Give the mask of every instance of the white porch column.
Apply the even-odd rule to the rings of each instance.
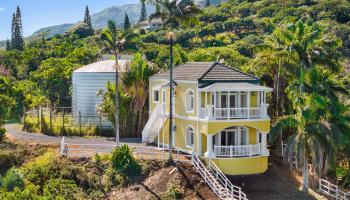
[[[208,118],[209,116],[208,104],[207,99],[207,93],[209,92],[205,91],[205,100],[204,104],[205,102],[204,109],[204,118]]]
[[[264,91],[262,92],[263,96],[262,103],[263,107],[262,105],[263,109],[263,116],[267,116],[267,112],[266,97],[266,91]]]
[[[214,152],[213,151],[213,135],[207,134],[207,150],[204,155],[205,157],[210,158],[214,158],[216,157]]]
[[[261,154],[265,156],[268,156],[269,154],[268,150],[267,149],[267,133],[261,133]]]
[[[250,116],[250,96],[251,92],[249,90],[247,93],[247,117],[249,120]]]
[[[199,130],[198,125],[198,120],[197,123],[197,152],[200,157],[202,154],[202,135]]]
[[[217,99],[216,94],[217,92],[214,91],[213,93],[214,97],[214,102],[213,107],[212,111],[213,109],[212,113],[211,118],[216,118],[216,111],[215,113],[216,105],[216,97]]]

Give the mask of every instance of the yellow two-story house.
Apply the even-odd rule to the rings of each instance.
[[[218,62],[189,62],[173,68],[174,91],[173,98],[174,117],[173,138],[173,146],[183,151],[197,154],[211,160],[225,173],[229,175],[238,175],[262,173],[266,171],[268,166],[267,134],[270,128],[270,119],[267,113],[268,104],[266,102],[266,95],[273,89],[259,85],[259,78]],[[165,146],[169,144],[169,70],[155,75],[150,78],[149,119],[143,131],[143,141],[149,143],[156,142],[160,145]]]

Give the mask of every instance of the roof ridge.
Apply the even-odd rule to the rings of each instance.
[[[159,71],[159,72],[151,76],[152,77],[156,76],[160,74],[165,73],[171,70],[169,69],[168,69],[164,71]],[[173,67],[173,71],[176,67],[177,68],[186,64],[188,62],[185,62],[178,65],[174,66]]]
[[[260,78],[251,74],[244,72],[236,67],[228,66],[222,63],[217,63],[222,66],[223,66],[232,70],[234,70],[245,75],[255,78],[259,80],[260,80]]]
[[[212,70],[214,66],[215,66],[219,63],[218,62],[214,62],[212,66],[197,80],[200,80]]]

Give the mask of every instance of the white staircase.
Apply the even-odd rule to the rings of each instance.
[[[215,194],[221,199],[224,200],[247,200],[246,195],[242,192],[241,188],[236,186],[232,184],[216,165],[211,161],[209,161],[208,170],[203,163],[199,158],[197,155],[193,154],[192,156],[192,160],[193,164],[197,171],[202,177]]]
[[[142,141],[146,143],[152,143],[158,135],[163,125],[166,120],[165,116],[165,108],[164,104],[157,104],[155,108],[145,126],[142,132]]]

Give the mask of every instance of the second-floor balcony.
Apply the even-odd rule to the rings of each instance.
[[[268,117],[267,112],[267,110],[268,104],[265,104],[260,107],[247,107],[241,108],[237,107],[225,108],[216,108],[212,105],[209,105],[204,108],[200,108],[199,115],[200,118],[209,119],[218,119],[216,120],[225,119],[240,119],[244,118],[249,119],[260,118],[264,118]]]
[[[244,119],[248,119],[267,118],[268,116],[267,110],[269,105],[266,102],[266,94],[273,89],[250,83],[215,83],[199,90],[200,94],[199,103],[199,111],[198,116],[201,118],[211,120],[221,120]]]

